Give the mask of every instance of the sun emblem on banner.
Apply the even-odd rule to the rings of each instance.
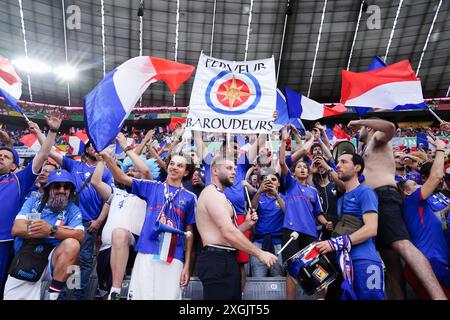
[[[225,82],[220,85],[219,90],[216,94],[220,103],[221,103],[225,106],[229,107],[230,110],[241,105],[247,101],[250,96],[255,94],[250,93],[248,85],[244,82],[238,79],[233,75],[232,79]]]
[[[205,100],[207,105],[213,110],[218,113],[226,115],[236,115],[243,114],[256,108],[261,99],[261,87],[257,79],[252,74],[248,73],[233,74],[231,71],[224,70],[211,79],[205,91]]]

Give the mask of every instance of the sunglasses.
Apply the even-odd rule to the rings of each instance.
[[[71,184],[65,183],[54,183],[50,186],[55,189],[60,189],[62,187],[66,190],[68,190],[72,188]]]

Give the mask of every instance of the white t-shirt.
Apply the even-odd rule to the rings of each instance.
[[[146,202],[138,197],[123,190],[116,188],[112,188],[113,196],[107,220],[104,226],[101,237],[102,243],[100,250],[104,250],[110,248],[112,244],[112,234],[113,230],[120,227],[128,230],[132,233],[138,235],[140,234],[145,219],[146,211]]]

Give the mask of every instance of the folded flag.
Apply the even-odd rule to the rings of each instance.
[[[17,102],[20,97],[22,93],[22,82],[20,78],[15,71],[14,67],[9,60],[0,55],[0,96],[2,96],[8,104],[18,112],[24,114]]]
[[[130,59],[107,74],[103,79],[89,94],[84,97],[84,101],[85,123],[90,140],[97,151],[101,151],[110,145],[117,135],[124,122],[139,99],[151,83],[161,80],[165,82],[169,87],[171,92],[175,94],[178,89],[191,75],[194,70],[193,66],[153,57],[145,56],[141,56]]]
[[[341,114],[347,111],[347,110],[341,103],[332,108],[326,106],[313,100],[306,97],[292,90],[285,88],[289,118],[298,118],[306,120],[317,120],[321,118],[337,115]]]
[[[40,144],[35,134],[31,133],[23,136],[18,140],[21,142],[26,146],[32,150],[36,152],[38,152],[40,149]]]
[[[399,62],[385,67],[370,71],[364,72],[354,72],[343,70],[342,75],[341,102],[347,106],[371,107],[394,110],[409,109],[426,108],[422,93],[421,83],[414,73],[408,60],[404,60]]]

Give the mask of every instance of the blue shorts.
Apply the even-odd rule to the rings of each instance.
[[[384,292],[384,273],[382,263],[369,260],[353,260],[353,269],[354,277],[353,288],[358,300],[384,300],[385,297]]]

